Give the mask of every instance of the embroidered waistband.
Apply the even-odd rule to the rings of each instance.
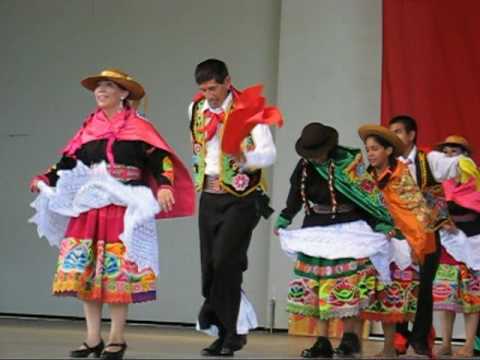
[[[220,179],[218,176],[214,176],[206,175],[204,181],[204,186],[203,191],[208,193],[221,194],[227,192],[222,188]]]
[[[107,168],[110,174],[115,178],[122,181],[126,181],[139,180],[142,178],[142,170],[136,167],[123,165],[113,164],[115,165],[108,165]]]

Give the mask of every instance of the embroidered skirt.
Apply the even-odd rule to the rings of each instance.
[[[388,285],[378,279],[375,285],[374,298],[372,302],[361,314],[362,318],[368,320],[375,320],[388,322],[392,323],[409,321],[414,319],[417,307],[418,292],[419,286],[419,276],[417,271],[411,265],[402,271],[395,263],[390,264],[392,283]]]
[[[287,304],[287,311],[292,314],[314,317],[323,320],[353,316],[358,315],[360,311],[369,305],[373,296],[377,273],[374,267],[368,258],[358,259],[340,259],[332,260],[309,256],[302,253],[298,253],[294,271],[296,278],[290,282]]]
[[[437,271],[433,286],[434,309],[450,311],[461,313],[474,313],[480,311],[480,271],[468,268],[465,263],[457,261],[446,250],[442,245],[439,267]]]
[[[60,296],[74,296],[86,301],[98,301],[104,303],[120,303],[124,304],[142,302],[156,299],[156,276],[150,267],[140,271],[135,263],[125,259],[126,248],[119,238],[124,229],[124,217],[126,208],[115,205],[109,205],[103,208],[90,210],[70,219],[65,237],[60,244],[60,250],[53,282],[53,294]]]

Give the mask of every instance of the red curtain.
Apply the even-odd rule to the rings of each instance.
[[[449,135],[456,134],[464,136],[472,144],[476,161],[480,160],[480,5],[480,0],[383,0],[383,49],[381,118],[384,125],[391,117],[400,114],[409,114],[417,120],[419,126],[418,139],[419,145],[430,147]]]

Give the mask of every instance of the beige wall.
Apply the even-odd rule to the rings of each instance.
[[[375,122],[379,119],[381,45],[381,2],[377,0],[285,0],[282,4],[278,89],[278,102],[287,120],[284,128],[277,133],[277,143],[283,145],[278,148],[278,161],[274,169],[273,195],[275,208],[280,211],[284,207],[289,185],[289,178],[299,156],[294,152],[294,144],[304,126],[309,122],[318,121],[333,126],[339,131],[341,144],[352,146],[361,146],[356,134],[357,127],[364,122]],[[293,262],[282,253],[277,238],[272,236],[270,252],[270,269],[269,296],[277,301],[276,318],[276,326],[287,327],[287,315],[284,310],[288,279],[292,276]],[[300,226],[304,213],[299,213],[293,226]]]
[[[265,83],[268,97],[274,102],[276,89],[280,2],[273,0],[222,1],[218,0],[191,1],[187,0],[0,0],[1,81],[0,96],[3,111],[0,123],[1,148],[0,199],[3,209],[0,218],[0,283],[4,285],[0,293],[0,312],[65,315],[81,315],[79,302],[51,297],[50,288],[57,250],[49,247],[46,239],[38,239],[34,227],[26,221],[32,214],[29,204],[34,197],[28,192],[28,181],[35,172],[43,170],[58,159],[58,152],[94,105],[91,95],[79,85],[80,78],[106,67],[118,67],[130,72],[144,84],[149,94],[149,117],[189,165],[191,157],[186,109],[195,90],[193,72],[195,64],[209,57],[220,57],[228,63],[236,85],[241,88],[256,82]],[[196,218],[163,221],[159,223],[161,273],[158,283],[158,302],[132,306],[130,319],[181,322],[194,322],[201,302],[199,252]],[[257,306],[261,321],[265,319],[267,291],[265,262],[268,257],[269,223],[263,222],[256,230],[250,253],[251,268],[246,277],[246,289]]]
[[[195,64],[208,57],[220,57],[228,63],[235,83],[240,88],[256,82],[264,82],[269,100],[278,102],[286,118],[285,128],[275,132],[279,159],[272,171],[271,188],[274,206],[278,212],[284,207],[290,173],[298,158],[292,147],[304,125],[311,121],[320,121],[336,127],[344,145],[361,146],[355,131],[362,122],[378,122],[380,103],[381,33],[381,0],[247,0],[237,1],[203,0],[0,0],[1,85],[0,158],[0,199],[3,209],[0,219],[0,282],[4,286],[0,292],[0,313],[19,313],[65,315],[82,315],[78,302],[50,297],[50,287],[57,251],[36,236],[34,227],[26,222],[32,213],[28,205],[34,198],[27,191],[29,178],[55,161],[61,148],[93,106],[92,97],[78,84],[81,78],[104,67],[115,66],[129,71],[144,84],[149,94],[149,117],[175,147],[185,162],[190,163],[190,149],[185,107],[195,90],[193,72]],[[196,218],[159,222],[161,269],[157,302],[132,307],[130,319],[193,323],[200,303],[200,271]],[[276,328],[287,328],[285,301],[293,264],[279,249],[278,239],[271,235],[271,222],[262,222],[255,232],[250,251],[250,268],[245,277],[245,286],[259,313],[261,325],[268,325],[268,300],[276,299]],[[298,214],[296,226],[303,217]]]

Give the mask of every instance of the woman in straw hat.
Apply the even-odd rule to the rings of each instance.
[[[404,236],[407,241],[403,242],[405,247],[407,242],[411,250],[413,261],[422,263],[426,254],[432,253],[435,249],[435,240],[433,232],[434,223],[432,215],[418,187],[409,173],[408,167],[395,159],[404,152],[404,144],[396,134],[381,126],[375,125],[363,125],[358,131],[361,138],[364,142],[370,165],[369,169],[383,194],[384,203],[390,213],[399,232],[395,237]],[[393,344],[395,329],[395,323],[409,321],[415,316],[418,290],[418,274],[412,265],[412,260],[401,268],[395,260],[391,265],[393,284],[387,285],[381,282],[377,283],[376,291],[377,291],[376,301],[361,314],[365,319],[382,321],[385,339],[383,352],[379,355],[386,357],[395,357],[396,353]],[[400,249],[395,247],[394,251],[399,253]]]
[[[380,193],[371,176],[366,172],[360,150],[338,146],[338,133],[334,128],[318,123],[311,123],[305,127],[295,146],[296,151],[301,157],[290,179],[291,185],[286,204],[276,222],[275,231],[280,237],[282,248],[288,254],[293,254],[296,259],[294,272],[297,277],[290,283],[287,307],[292,321],[309,318],[312,323],[318,322],[319,336],[314,345],[301,353],[302,357],[332,357],[334,352],[328,337],[329,319],[343,318],[344,332],[340,344],[335,351],[339,356],[350,356],[361,351],[359,336],[361,322],[358,317],[359,313],[373,301],[375,280],[378,275],[386,282],[390,282],[389,258],[389,243],[385,234],[393,230],[390,216],[379,200]],[[284,230],[303,207],[305,212],[302,228],[295,230]]]
[[[155,219],[193,215],[195,194],[188,171],[174,151],[155,129],[152,123],[137,114],[131,103],[140,101],[146,95],[142,85],[124,72],[114,69],[107,69],[96,75],[82,80],[81,84],[94,94],[97,107],[85,120],[82,126],[63,150],[61,160],[46,172],[35,177],[31,183],[31,191],[39,191],[39,195],[32,205],[38,211],[31,221],[36,224],[40,236],[46,236],[51,244],[59,247],[60,251],[53,283],[53,294],[60,296],[74,296],[82,300],[87,326],[86,340],[81,347],[71,352],[70,357],[88,357],[91,353],[106,359],[121,359],[127,346],[124,337],[124,328],[129,304],[154,300],[156,296],[155,284],[159,269]],[[110,305],[112,321],[107,346],[102,340],[100,330],[103,303]]]
[[[456,313],[464,313],[466,341],[463,347],[454,355],[462,357],[470,357],[474,355],[475,336],[479,320],[480,304],[480,173],[475,163],[470,157],[472,150],[467,140],[459,135],[453,135],[447,137],[443,142],[437,145],[437,150],[444,152],[448,156],[462,155],[458,163],[458,175],[442,183],[448,205],[449,212],[459,231],[453,234],[441,231],[441,251],[439,265],[433,285],[434,310],[441,311],[442,321],[442,346],[437,354],[439,356],[452,354],[451,341]]]

